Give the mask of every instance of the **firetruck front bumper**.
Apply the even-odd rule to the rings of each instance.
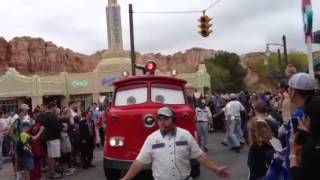
[[[104,168],[118,169],[121,170],[128,170],[133,161],[123,160],[116,159],[106,158],[105,156],[104,161]]]

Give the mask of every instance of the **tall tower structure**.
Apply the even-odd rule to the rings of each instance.
[[[108,5],[106,8],[107,21],[108,37],[108,47],[109,51],[114,52],[119,52],[123,51],[122,29],[121,22],[121,16],[120,5],[117,4],[117,0],[108,0]]]

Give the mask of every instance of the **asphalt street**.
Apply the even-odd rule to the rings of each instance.
[[[224,134],[222,133],[214,133],[209,135],[209,143],[208,147],[209,151],[208,154],[210,158],[214,160],[219,164],[228,166],[230,171],[232,175],[231,180],[246,180],[248,175],[247,165],[246,164],[246,160],[248,152],[248,148],[243,148],[240,154],[234,153],[236,152],[229,151],[227,147],[223,147],[220,143],[222,141]],[[96,167],[91,169],[85,170],[80,169],[74,174],[70,176],[67,176],[62,179],[67,180],[106,180],[103,170],[102,161],[103,157],[102,152],[97,150],[95,153],[94,165],[95,163]],[[0,170],[0,180],[14,180],[12,168],[11,163],[7,163],[4,165],[4,169]],[[203,167],[201,169],[201,176],[196,180],[213,180],[220,179],[212,173]],[[46,174],[43,175],[43,180],[47,179],[46,178]]]

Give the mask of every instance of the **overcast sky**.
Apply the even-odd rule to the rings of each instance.
[[[241,53],[256,51],[265,51],[265,43],[279,43],[283,34],[287,34],[289,50],[305,50],[302,25],[301,0],[223,0],[209,11],[208,15],[214,18],[213,32],[209,38],[202,38],[198,33],[198,19],[201,13],[191,14],[155,14],[134,14],[136,50],[140,52],[160,52],[168,54],[194,47],[201,47],[219,50],[226,50]],[[16,36],[24,36],[41,37],[48,41],[52,41],[56,44],[83,53],[90,53],[107,48],[107,34],[105,10],[108,0],[0,0],[0,35],[9,40]],[[124,45],[125,49],[129,49],[128,4],[132,3],[135,11],[174,11],[197,10],[204,9],[216,0],[117,0],[121,6]],[[320,0],[312,0],[315,13],[314,30],[320,29]],[[320,45],[315,45],[314,50],[320,50]]]

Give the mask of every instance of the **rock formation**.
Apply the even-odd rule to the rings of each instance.
[[[158,65],[159,69],[161,72],[165,72],[169,71],[173,69],[177,70],[178,73],[189,73],[196,72],[198,69],[199,63],[203,62],[206,59],[214,56],[216,51],[200,48],[193,48],[188,50],[186,50],[183,54],[182,52],[178,52],[172,55],[163,55],[159,53],[155,54],[151,53],[147,54],[138,54],[137,57],[137,63],[144,64],[145,61],[150,60],[154,60]]]
[[[19,72],[26,75],[39,74],[58,73],[63,71],[72,72],[87,72],[93,70],[100,59],[99,53],[90,56],[74,52],[69,49],[65,49],[57,46],[51,42],[47,42],[40,38],[21,37],[17,37],[8,42],[4,39],[0,37],[0,63],[1,67],[0,70],[1,72],[5,71],[7,67],[13,67]]]
[[[0,72],[4,72],[9,67],[14,67],[19,72],[24,75],[43,74],[56,74],[63,71],[77,73],[92,71],[101,59],[103,51],[98,52],[92,55],[87,55],[74,52],[70,49],[66,49],[57,46],[51,42],[45,41],[41,38],[17,37],[8,42],[3,38],[0,37]],[[137,53],[137,63],[143,64],[146,60],[153,60],[157,62],[159,70],[162,72],[167,72],[173,69],[176,69],[178,73],[188,73],[197,71],[198,65],[205,59],[214,56],[215,52],[216,51],[199,48],[193,48],[182,52],[178,52],[172,55],[152,54],[154,53],[144,54]]]

